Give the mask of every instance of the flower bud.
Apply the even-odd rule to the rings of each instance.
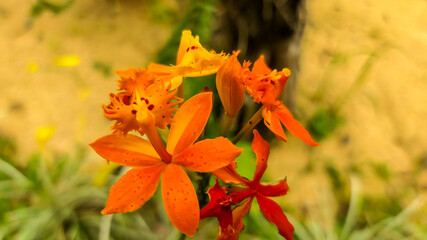
[[[216,76],[216,84],[218,93],[225,110],[226,114],[231,117],[235,117],[239,111],[242,106],[244,100],[245,94],[245,89],[241,79],[245,73],[245,67],[242,67],[237,58],[240,51],[236,51],[238,52],[233,52],[233,55],[227,60],[224,63],[219,69]]]

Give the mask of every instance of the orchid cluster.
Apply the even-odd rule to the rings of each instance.
[[[297,122],[284,104],[279,100],[291,71],[286,68],[280,71],[269,69],[261,55],[250,70],[251,63],[245,60],[242,65],[237,58],[240,52],[234,52],[230,55],[207,50],[200,44],[198,36],[194,37],[189,30],[183,32],[177,55],[176,65],[167,66],[155,63],[149,64],[147,68],[116,71],[120,78],[118,93],[109,95],[111,103],[103,107],[105,117],[115,121],[112,134],[102,137],[91,144],[92,148],[105,159],[130,168],[110,189],[106,207],[102,210],[102,214],[124,213],[136,210],[145,204],[155,193],[160,181],[163,201],[166,212],[174,226],[183,233],[189,236],[195,236],[200,220],[209,217],[217,217],[220,229],[218,239],[237,239],[244,226],[242,219],[250,210],[253,199],[256,199],[266,219],[277,226],[279,233],[286,239],[293,239],[293,227],[278,204],[268,197],[284,196],[288,190],[287,180],[282,180],[275,184],[266,184],[259,182],[266,169],[269,152],[269,145],[261,136],[257,130],[253,130],[252,150],[256,153],[257,161],[253,180],[249,180],[239,175],[236,171],[237,164],[235,160],[243,150],[235,146],[241,137],[250,132],[263,118],[265,124],[280,140],[287,141],[282,124],[295,136],[311,146],[318,145],[303,126]],[[246,93],[262,106],[236,136],[233,141],[227,140],[227,134],[213,139],[204,139],[203,132],[210,116],[213,104],[213,94],[211,90],[204,91],[186,100],[182,98],[183,81],[191,81],[190,77],[195,77],[216,74],[216,87],[227,116],[231,119],[237,116],[242,106]],[[186,171],[192,171],[202,173],[212,173],[216,178],[216,184],[207,191],[210,198],[209,204],[200,209],[198,196]],[[158,129],[165,129],[168,133],[164,140],[159,134]],[[220,186],[218,178],[228,187]]]

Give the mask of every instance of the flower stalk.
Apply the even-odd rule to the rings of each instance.
[[[243,127],[233,139],[232,142],[234,144],[238,143],[241,139],[243,137],[248,133],[253,130],[256,125],[263,119],[262,113],[263,109],[263,107],[262,107],[257,110],[257,111],[251,118]]]

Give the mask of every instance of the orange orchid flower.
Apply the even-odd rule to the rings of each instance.
[[[166,149],[161,141],[155,141],[149,142],[139,137],[130,134],[126,136],[119,134],[113,134],[105,136],[95,141],[91,146],[98,154],[108,160],[126,166],[133,168],[125,174],[111,187],[106,207],[102,210],[102,214],[122,213],[136,210],[152,197],[156,190],[161,177],[161,191],[166,212],[177,229],[186,234],[191,236],[195,234],[199,221],[200,213],[198,199],[192,183],[183,168],[193,171],[202,172],[210,172],[228,165],[240,154],[242,150],[233,145],[230,141],[222,137],[195,142],[203,130],[208,120],[212,107],[212,93],[208,92],[195,95],[187,101],[177,110],[170,128]]]
[[[148,70],[159,73],[171,73],[175,75],[179,75],[187,77],[196,77],[210,75],[216,73],[221,66],[228,57],[228,56],[223,53],[218,54],[213,51],[208,51],[201,45],[199,40],[199,36],[194,37],[190,30],[183,30],[181,40],[177,55],[176,64],[175,66],[166,66],[161,64],[153,63],[148,66]]]
[[[267,167],[267,162],[269,154],[269,144],[260,135],[255,129],[254,132],[254,138],[252,144],[252,150],[256,153],[257,159],[256,168],[253,180],[248,180],[240,176],[235,170],[235,165],[229,164],[231,165],[213,172],[218,178],[225,182],[241,184],[245,186],[244,188],[236,188],[239,190],[228,195],[230,200],[233,205],[246,201],[238,208],[233,210],[233,227],[234,231],[241,231],[243,228],[242,218],[250,208],[252,200],[256,198],[262,212],[268,221],[276,225],[280,234],[288,240],[292,240],[294,228],[288,220],[280,206],[268,197],[273,197],[285,195],[288,190],[288,186],[286,180],[282,180],[275,184],[266,185],[259,182]],[[236,210],[236,216],[234,216],[234,211]],[[203,214],[206,210],[202,210]]]
[[[282,124],[296,137],[302,140],[307,144],[311,146],[318,146],[319,144],[313,140],[308,132],[293,116],[286,106],[282,102],[278,100],[282,93],[287,80],[290,75],[290,71],[286,68],[281,71],[274,70],[272,71],[266,64],[264,60],[264,56],[261,55],[257,61],[255,62],[249,77],[245,78],[244,82],[247,92],[253,97],[255,102],[259,102],[263,104],[262,116],[263,116],[265,125],[281,140],[288,141],[282,127]]]
[[[233,52],[232,56],[224,62],[224,63],[219,69],[216,76],[216,84],[218,93],[226,113],[231,117],[235,117],[238,113],[243,104],[244,99],[245,95],[245,89],[243,84],[243,80],[248,71],[250,63],[244,62],[242,67],[237,58],[240,51],[236,51],[238,52]]]
[[[183,100],[175,97],[176,89],[182,82],[182,77],[169,75],[159,75],[144,69],[131,68],[123,71],[116,71],[121,78],[118,82],[120,92],[117,94],[110,93],[110,99],[111,103],[104,107],[104,114],[108,119],[116,121],[112,128],[119,132],[126,134],[131,130],[135,130],[144,134],[149,126],[153,125],[163,129],[172,122],[173,112],[176,110],[173,108]]]

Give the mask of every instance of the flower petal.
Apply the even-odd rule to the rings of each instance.
[[[280,183],[274,184],[262,185],[264,184],[259,185],[258,190],[261,194],[268,197],[272,197],[281,196],[287,194],[287,192],[289,188],[287,183],[286,180],[282,180],[278,182]]]
[[[272,70],[267,66],[265,62],[265,58],[264,55],[261,55],[255,62],[252,69],[252,72],[258,74],[262,75],[266,74],[270,74]]]
[[[250,210],[253,198],[250,198],[242,204],[234,208],[232,212],[233,216],[234,236],[235,237],[230,239],[238,239],[238,236],[243,229],[244,228],[243,219],[243,218],[249,211]]]
[[[227,194],[224,188],[219,185],[218,179],[216,179],[216,183],[213,187],[208,190],[208,192],[210,199],[209,203],[203,208],[200,212],[201,219],[208,217],[217,217],[219,223],[220,229],[219,236],[228,236],[234,233],[233,228],[233,219],[232,214],[231,203]]]
[[[239,51],[237,52],[233,52],[233,54],[219,69],[216,75],[216,84],[219,96],[222,103],[227,114],[232,117],[236,116],[242,106],[244,100],[245,94],[245,89],[243,84],[240,79],[243,75],[243,71],[242,67],[237,58],[237,55],[241,52]]]
[[[282,209],[279,205],[272,200],[267,198],[260,194],[256,194],[256,197],[261,210],[267,220],[272,223],[276,225],[278,229],[280,234],[288,240],[292,240],[293,238],[293,234],[294,228],[290,222],[289,222]]]
[[[137,136],[129,134],[125,136],[120,134],[112,134],[100,138],[91,144],[90,145],[98,154],[109,161],[117,163],[121,165],[132,167],[139,166],[150,166],[161,162],[160,158],[157,153],[149,142]]]
[[[174,117],[174,121],[171,125],[167,143],[167,151],[173,155],[182,152],[195,142],[203,130],[209,118],[211,112],[212,106],[212,92],[203,92],[205,93],[200,93],[187,100],[177,111]]]
[[[140,167],[132,169],[126,173],[112,186],[110,190],[106,207],[102,210],[101,214],[122,213],[133,211],[139,208],[153,196],[157,188],[161,174],[164,166],[159,164],[151,167]]]
[[[319,144],[312,139],[309,133],[298,121],[294,119],[291,113],[287,108],[286,106],[282,104],[279,109],[276,113],[280,120],[287,129],[296,137],[302,140],[307,144],[311,146],[318,146],[321,144]]]
[[[222,210],[220,205],[228,200],[228,196],[224,187],[220,187],[219,183],[217,178],[214,186],[210,188],[207,192],[209,196],[209,202],[206,206],[201,209],[200,214],[200,219],[203,219],[207,217],[215,217],[219,216]]]
[[[233,192],[229,195],[231,200],[234,205],[241,203],[243,201],[248,198],[253,197],[256,191],[256,190],[249,188],[249,189],[236,192]]]
[[[147,68],[149,71],[154,73],[158,75],[169,75],[174,72],[173,67],[161,64],[155,63],[150,63]]]
[[[262,114],[264,118],[264,122],[265,126],[269,128],[279,139],[286,142],[287,140],[286,136],[284,132],[283,128],[277,115],[268,109],[266,108],[264,108]]]
[[[200,44],[198,36],[194,37],[192,36],[191,31],[186,30],[182,32],[181,40],[177,55],[177,59],[175,69],[177,74],[188,77],[192,77],[203,76],[212,74],[216,73],[228,56],[222,53],[217,54],[213,51],[208,51]]]
[[[192,236],[195,234],[198,226],[200,215],[199,205],[196,193],[191,181],[183,169],[177,165],[172,163],[167,165],[162,178],[162,196],[166,212],[170,219],[177,229],[187,235]]]
[[[224,182],[229,183],[241,184],[249,182],[248,180],[240,176],[236,171],[236,164],[234,160],[232,163],[225,167],[212,171],[213,174]]]
[[[239,156],[242,150],[234,145],[227,139],[223,137],[219,137],[215,139],[208,139],[200,141],[196,143],[192,146],[186,150],[182,152],[173,158],[172,162],[181,165],[187,169],[192,171],[203,172],[210,172],[226,166],[230,164],[237,156]]]
[[[256,153],[257,159],[256,169],[255,172],[253,182],[259,182],[267,167],[267,162],[270,151],[269,145],[261,136],[256,129],[253,131],[254,137],[252,143],[252,151]]]

